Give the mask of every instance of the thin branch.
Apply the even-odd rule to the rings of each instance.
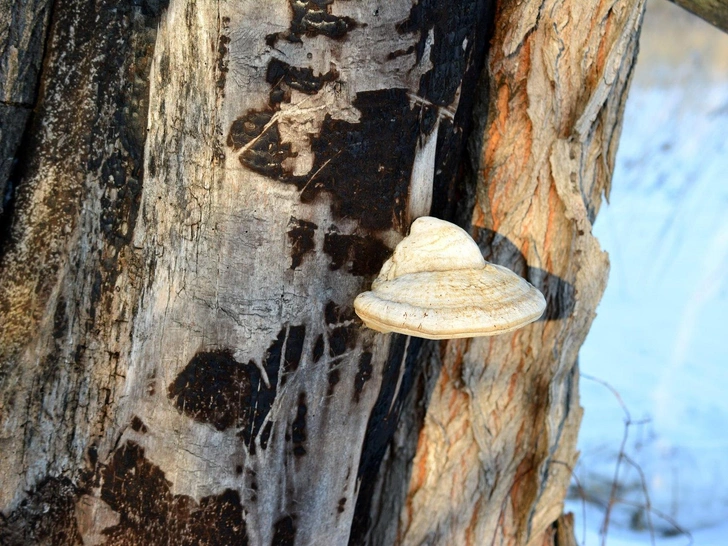
[[[728,0],[668,0],[707,22],[708,23],[724,32],[728,32]]]
[[[647,419],[633,421],[630,413],[620,394],[615,388],[605,381],[586,374],[581,374],[584,378],[598,383],[610,390],[617,400],[625,415],[624,430],[613,477],[609,499],[605,505],[595,498],[591,498],[579,482],[574,471],[571,475],[577,483],[579,494],[584,501],[588,500],[605,508],[605,514],[600,531],[602,546],[606,545],[612,507],[617,504],[637,507],[645,511],[648,527],[650,534],[651,544],[655,546],[655,531],[652,519],[652,513],[672,525],[677,533],[687,536],[689,541],[688,546],[693,545],[693,539],[691,534],[680,526],[675,520],[652,506],[648,490],[646,477],[640,465],[626,453],[626,448],[630,426],[641,424],[651,421]],[[633,467],[639,474],[641,487],[645,500],[644,504],[627,500],[617,496],[620,470],[623,461]]]

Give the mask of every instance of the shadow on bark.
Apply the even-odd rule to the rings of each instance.
[[[406,499],[413,469],[412,464],[431,395],[439,376],[442,365],[441,345],[435,342],[397,335],[390,351],[381,394],[371,418],[359,471],[361,483],[349,546],[375,545],[382,546],[398,539],[392,533],[397,526],[389,520],[397,521]],[[478,228],[475,238],[486,260],[512,269],[542,291],[547,301],[547,309],[540,321],[567,319],[573,312],[575,304],[575,289],[571,283],[538,267],[529,266],[523,253],[507,238],[490,229]],[[539,461],[523,459],[523,468],[517,477],[513,487],[523,493],[528,491],[534,496],[540,479]],[[548,399],[548,381],[532,387],[541,391],[530,393],[533,401]],[[412,423],[410,430],[398,429],[396,425],[403,422]],[[513,492],[509,491],[503,502],[512,497]],[[534,415],[531,420],[538,423],[541,418]],[[534,403],[533,408],[543,407],[543,404]],[[454,506],[453,513],[461,509]],[[402,372],[402,360],[406,368]],[[417,341],[416,345],[407,340]],[[558,528],[554,523],[553,532]]]
[[[476,228],[475,239],[486,260],[510,269],[527,280],[542,292],[547,302],[546,310],[539,321],[543,321],[563,319],[570,317],[573,312],[576,300],[574,286],[563,279],[540,268],[529,266],[523,253],[506,237],[492,230],[485,228]]]

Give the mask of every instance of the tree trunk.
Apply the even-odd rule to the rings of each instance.
[[[487,259],[516,271],[545,293],[548,305],[543,319],[509,335],[444,342],[430,354],[400,427],[381,471],[374,544],[503,544],[524,545],[563,544],[572,523],[559,518],[577,454],[576,442],[581,413],[578,403],[578,351],[585,338],[606,283],[609,261],[590,232],[603,196],[608,193],[621,124],[622,112],[633,67],[644,6],[643,0],[592,2],[555,0],[550,2],[499,3],[486,69],[488,79],[480,89],[482,106],[476,113],[484,126],[476,128],[472,143],[478,187],[471,229]],[[389,517],[395,498],[404,503],[398,523]],[[426,413],[422,406],[422,397],[429,401]],[[403,489],[401,475],[410,481]]]
[[[609,176],[642,8],[642,1],[500,5],[485,77],[480,77],[493,23],[493,8],[487,0],[366,2],[284,0],[198,3],[188,0],[130,2],[58,0],[50,6],[41,2],[15,3],[2,63],[7,108],[22,108],[0,134],[7,188],[0,243],[0,480],[0,544],[27,544],[439,544],[542,543],[559,513],[569,477],[579,416],[575,360],[605,281],[606,261],[589,231]],[[414,218],[428,213],[467,224],[477,195],[473,227],[487,258],[515,269],[544,291],[550,304],[545,320],[517,334],[489,340],[436,343],[363,329],[351,310],[352,299],[369,283]],[[464,161],[469,135],[472,163]],[[8,94],[22,84],[26,95]]]

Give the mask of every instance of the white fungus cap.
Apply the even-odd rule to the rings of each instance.
[[[373,282],[371,291],[360,294],[354,301],[355,311],[367,327],[384,333],[391,332],[432,339],[460,338],[492,335],[512,331],[538,319],[544,312],[546,305],[543,295],[529,283],[506,268],[485,262],[477,245],[466,232],[454,224],[431,217],[420,217],[412,224],[410,234],[398,244],[392,256],[383,266],[377,279]]]

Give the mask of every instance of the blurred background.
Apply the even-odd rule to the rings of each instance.
[[[728,35],[665,0],[649,0],[640,42],[640,51],[628,99],[609,203],[600,210],[594,231],[612,261],[609,282],[588,338],[580,353],[582,407],[585,411],[579,442],[581,454],[567,508],[575,513],[578,542],[588,545],[602,544],[605,515],[610,515],[606,543],[615,546],[639,544],[686,545],[691,541],[681,530],[690,531],[695,545],[728,545]]]

